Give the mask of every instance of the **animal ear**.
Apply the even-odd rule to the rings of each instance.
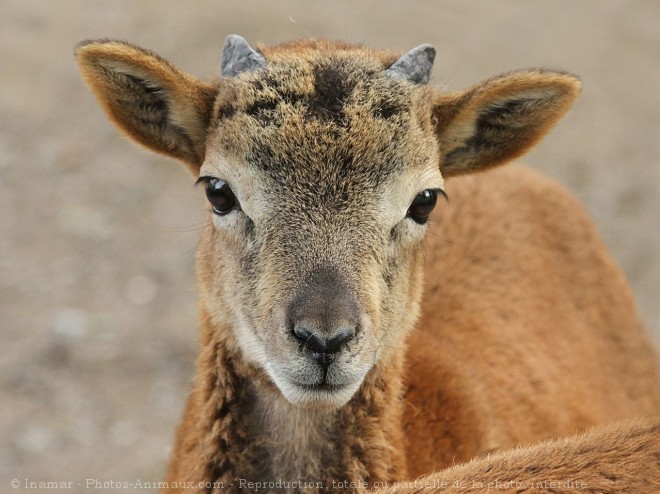
[[[436,96],[433,112],[435,128],[442,157],[440,167],[443,175],[450,176],[473,172],[489,168],[520,156],[537,143],[570,108],[580,92],[581,84],[577,78],[569,74],[539,70],[515,72],[490,79],[461,93]]]
[[[121,131],[138,142],[153,150],[184,161],[196,174],[205,157],[206,135],[217,89],[210,84],[201,81],[179,70],[163,59],[151,52],[127,43],[110,40],[84,41],[76,45],[75,56],[84,79],[90,86],[109,117]]]

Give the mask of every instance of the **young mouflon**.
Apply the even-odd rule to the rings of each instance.
[[[581,206],[560,186],[521,166],[497,167],[527,152],[569,109],[580,92],[580,80],[565,72],[526,70],[497,76],[460,92],[447,93],[428,85],[436,50],[424,44],[402,55],[339,42],[308,40],[255,49],[235,34],[224,43],[219,78],[201,82],[153,53],[120,40],[83,41],[75,49],[80,70],[112,121],[128,136],[151,149],[183,161],[206,192],[210,208],[196,259],[200,293],[201,345],[195,382],[178,433],[165,488],[191,492],[334,492],[385,487],[391,492],[420,487],[401,483],[426,474],[437,480],[479,478],[485,485],[451,491],[434,484],[419,492],[486,492],[486,483],[499,479],[527,483],[530,492],[555,492],[529,482],[580,479],[596,492],[655,492],[660,474],[657,418],[569,439],[556,439],[610,423],[660,413],[660,375],[657,356],[636,314],[630,291]],[[477,457],[467,466],[441,470]]]

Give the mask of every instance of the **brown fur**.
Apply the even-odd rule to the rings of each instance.
[[[421,319],[410,338],[407,376],[425,376],[408,385],[406,423],[410,474],[414,477],[487,452],[574,433],[592,426],[660,411],[660,396],[657,358],[636,313],[629,287],[602,244],[582,207],[560,186],[527,169],[511,166],[483,174],[450,180],[451,203],[437,212],[435,228],[429,234],[426,256],[426,287]]]
[[[594,430],[582,435],[541,443],[534,446],[509,450],[473,460],[467,463],[453,467],[433,475],[393,485],[386,489],[375,491],[379,494],[407,493],[412,494],[433,494],[437,493],[456,494],[482,494],[495,492],[503,494],[554,494],[566,492],[578,492],[586,494],[618,494],[623,493],[656,494],[660,489],[660,416],[652,419],[618,424]]]
[[[358,490],[428,474],[483,454],[580,432],[589,427],[660,410],[660,378],[656,356],[636,316],[629,289],[579,205],[558,186],[528,170],[513,167],[449,181],[451,205],[439,204],[430,222],[437,224],[423,244],[426,228],[405,216],[410,201],[423,189],[444,187],[443,179],[496,166],[525,152],[569,109],[581,86],[573,76],[536,69],[496,77],[460,93],[448,94],[387,76],[384,72],[398,56],[342,43],[302,41],[260,50],[268,67],[210,83],[199,82],[150,52],[122,42],[104,41],[79,44],[76,54],[84,76],[115,123],[140,143],[186,162],[196,176],[229,182],[242,207],[224,216],[209,214],[198,255],[202,333],[197,377],[181,424],[167,481],[209,483],[198,491],[241,490],[238,479],[320,481],[332,490],[344,490],[332,482],[349,481]],[[292,336],[285,310],[320,274],[329,272],[360,306],[359,331],[322,378],[343,391],[301,391],[294,380],[317,383],[318,373]],[[558,463],[583,455],[582,444],[597,444],[595,455],[628,451],[623,436],[645,449],[638,454],[647,460],[654,454],[647,446],[654,429],[638,428],[640,436],[614,432],[567,442],[550,443],[505,458],[548,458],[529,475],[515,477],[525,482],[557,472]],[[630,479],[638,470],[622,466],[621,478]],[[419,320],[423,272],[428,282]],[[318,492],[316,486],[298,487],[299,492]],[[497,472],[499,455],[487,467]],[[446,473],[462,479],[463,469]]]

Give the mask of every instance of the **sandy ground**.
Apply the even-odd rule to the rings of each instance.
[[[193,257],[204,208],[200,192],[193,189],[191,176],[174,162],[147,152],[121,138],[106,120],[73,66],[72,48],[81,38],[118,37],[153,49],[191,73],[201,76],[215,74],[224,37],[236,31],[252,42],[273,43],[300,37],[327,37],[404,50],[428,41],[439,49],[432,83],[456,90],[499,72],[531,66],[559,67],[581,75],[585,91],[571,115],[525,160],[567,186],[587,205],[605,239],[633,285],[643,318],[658,334],[660,327],[660,2],[597,0],[511,1],[283,1],[258,3],[251,1],[49,1],[3,0],[0,6],[0,324],[0,492],[10,492],[10,479],[72,481],[72,491],[84,492],[87,479],[119,482],[152,481],[161,477],[192,372],[196,346],[196,304]]]

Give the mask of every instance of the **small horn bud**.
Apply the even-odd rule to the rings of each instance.
[[[244,72],[254,71],[266,67],[267,63],[263,56],[253,49],[244,38],[238,35],[229,35],[224,44],[221,60],[221,72],[224,77],[232,77]]]
[[[436,52],[434,48],[429,44],[423,44],[414,48],[404,55],[385,71],[385,74],[395,78],[406,80],[415,84],[425,84],[429,81]]]

